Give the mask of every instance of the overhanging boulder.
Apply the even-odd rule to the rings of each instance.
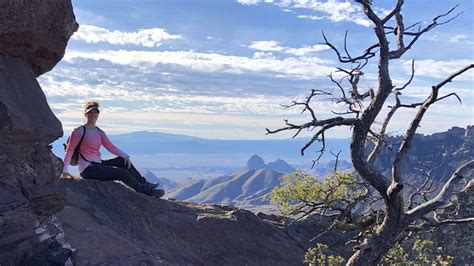
[[[70,37],[78,28],[78,24],[75,19],[72,5],[70,0],[0,0],[0,54],[24,59],[31,67],[36,77],[49,71],[63,58],[67,43]]]

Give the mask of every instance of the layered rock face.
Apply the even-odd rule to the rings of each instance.
[[[6,55],[14,57],[23,58],[30,66],[36,77],[51,70],[64,56],[66,46],[70,36],[79,28],[73,13],[72,5],[70,0],[0,0],[0,55]]]
[[[62,208],[64,203],[61,191],[54,190],[49,184],[60,176],[61,168],[61,162],[52,153],[48,145],[62,134],[61,124],[53,114],[47,104],[46,99],[31,69],[22,59],[0,56],[0,126],[0,230],[3,234],[0,239],[0,261],[15,264],[42,251],[43,247],[39,243],[35,232],[40,222]]]
[[[264,221],[249,211],[214,205],[200,205],[162,200],[137,193],[122,185],[114,182],[104,182],[92,180],[63,180],[56,185],[67,189],[66,207],[56,215],[62,225],[66,242],[70,244],[73,251],[72,263],[76,265],[94,265],[98,264],[119,265],[302,265],[306,247],[299,244],[284,229]]]
[[[63,134],[61,124],[49,107],[45,96],[35,77],[52,69],[64,54],[66,44],[70,36],[77,28],[70,1],[26,1],[0,0],[0,177],[0,264],[5,265],[30,263],[34,264],[63,262],[70,251],[63,249],[53,237],[45,237],[44,233],[45,227],[54,231],[54,225],[51,220],[51,215],[64,207],[64,190],[52,187],[51,183],[59,177],[63,163],[52,154],[49,145]]]
[[[402,163],[402,172],[406,180],[418,179],[420,173],[417,169],[425,169],[426,166],[433,168],[432,175],[436,181],[440,180],[446,173],[451,174],[463,162],[474,158],[474,126],[467,126],[467,128],[453,127],[447,131],[424,136],[420,134],[415,135],[411,147],[408,151],[406,158]],[[393,160],[402,140],[402,136],[390,137],[386,139],[390,146],[390,149],[383,149],[375,164],[379,169],[386,172],[389,177]]]

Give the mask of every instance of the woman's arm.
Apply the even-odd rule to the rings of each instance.
[[[129,156],[129,155],[121,150],[113,144],[112,143],[107,136],[103,130],[99,129],[100,134],[101,138],[102,145],[110,152],[115,155],[119,156],[123,158],[128,158]]]
[[[66,149],[64,155],[64,164],[63,173],[69,173],[69,165],[74,151],[76,147],[79,143],[81,138],[84,133],[82,127],[73,130],[70,137],[69,141],[66,146]]]

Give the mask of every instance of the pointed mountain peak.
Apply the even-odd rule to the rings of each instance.
[[[291,173],[297,170],[285,161],[281,159],[277,159],[277,160],[268,164],[267,167],[275,171],[286,173]]]
[[[282,159],[279,158],[275,161],[271,163],[283,163],[287,164],[286,161],[285,161]]]
[[[251,156],[247,162],[247,168],[248,170],[255,169],[265,168],[266,166],[266,165],[263,159],[259,156],[255,154]]]

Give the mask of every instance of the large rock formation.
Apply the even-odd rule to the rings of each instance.
[[[153,265],[161,264],[192,265],[302,265],[305,249],[283,229],[264,221],[249,211],[233,208],[214,205],[200,205],[162,200],[137,193],[119,183],[90,180],[69,180],[61,180],[57,185],[67,189],[66,207],[55,215],[62,226],[65,242],[69,244],[73,250],[72,261],[75,265],[107,264],[114,265],[136,265],[140,264]]]
[[[63,134],[61,124],[48,106],[46,98],[35,77],[51,69],[62,58],[68,39],[77,28],[70,1],[24,1],[0,0],[0,163],[0,261],[1,265],[19,264],[64,263],[70,251],[64,248],[53,238],[45,238],[42,234],[44,228],[55,228],[50,216],[64,207],[64,192],[61,188],[50,186],[59,176],[63,164],[52,154],[49,145]]]
[[[426,135],[416,134],[413,140],[411,147],[408,151],[407,155],[402,163],[402,173],[407,180],[417,179],[421,182],[419,169],[427,169],[428,166],[433,169],[431,173],[435,180],[439,180],[447,173],[448,175],[454,172],[456,168],[464,162],[474,158],[474,126],[467,126],[467,128],[454,127],[445,132],[435,133],[431,135]],[[398,150],[403,136],[390,137],[386,140],[390,148],[383,149],[379,157],[377,158],[375,163],[378,168],[386,172],[386,176],[390,176],[393,159]]]
[[[30,66],[36,76],[40,75],[51,70],[64,56],[66,46],[70,36],[79,28],[73,13],[72,5],[70,0],[0,0],[0,55],[5,55],[24,59]]]
[[[62,166],[61,161],[54,156],[48,146],[52,141],[62,135],[62,129],[61,124],[53,114],[47,104],[45,96],[38,84],[31,69],[22,59],[0,56],[0,152],[0,230],[2,234],[0,240],[0,262],[15,264],[47,249],[49,245],[40,245],[36,232],[42,221],[63,207],[62,191],[54,189],[49,184],[59,177]]]

